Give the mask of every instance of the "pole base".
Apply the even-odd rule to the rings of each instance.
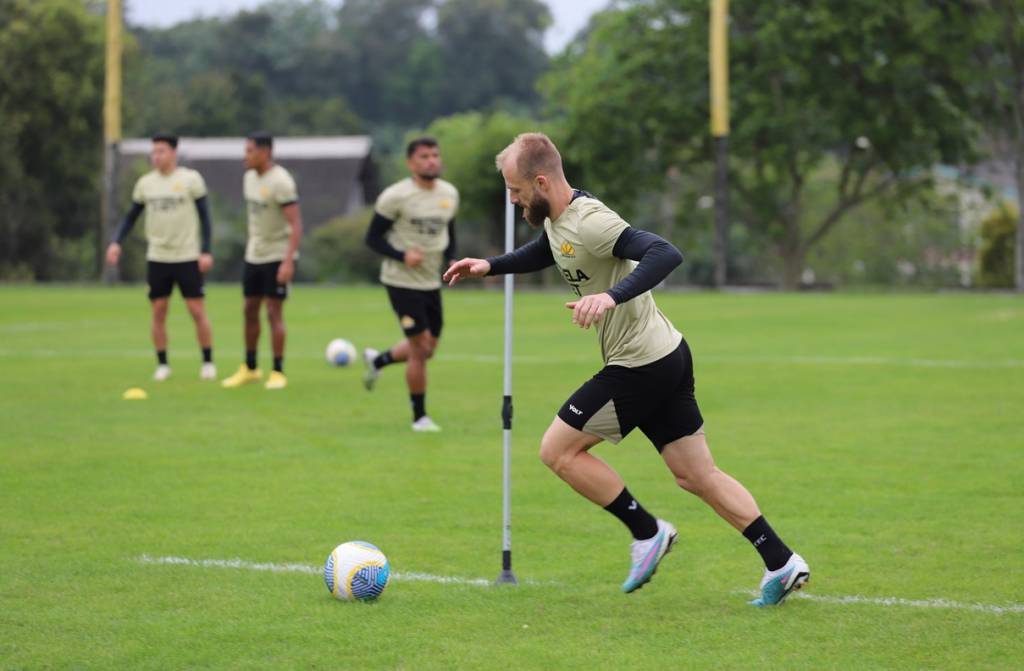
[[[495,585],[507,584],[514,585],[519,585],[518,581],[513,572],[509,569],[502,570],[495,582]]]

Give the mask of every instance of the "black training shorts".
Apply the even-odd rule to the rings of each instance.
[[[615,365],[606,366],[576,391],[559,410],[558,417],[573,427],[614,443],[618,442],[638,426],[659,451],[674,440],[697,433],[704,423],[695,398],[692,356],[686,341],[682,340],[678,348],[668,355],[652,363],[634,368]]]
[[[175,284],[178,285],[181,295],[187,299],[204,298],[203,276],[199,269],[198,260],[170,263],[153,261],[147,261],[147,280],[149,287],[148,297],[152,300],[169,297]]]
[[[276,277],[282,261],[275,261],[267,263],[256,264],[245,262],[243,277],[243,294],[247,297],[264,297],[285,300],[288,294],[288,284],[279,284]]]
[[[442,303],[440,290],[419,290],[389,286],[385,286],[393,309],[406,336],[414,336],[428,329],[435,338],[440,337],[443,326]]]

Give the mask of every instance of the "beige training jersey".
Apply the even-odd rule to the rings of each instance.
[[[298,196],[295,181],[287,170],[276,163],[262,176],[255,169],[246,170],[243,181],[243,189],[248,215],[248,238],[245,255],[245,262],[259,264],[282,261],[287,254],[291,232],[291,228],[283,213],[283,206],[297,202]]]
[[[635,261],[614,257],[612,252],[616,242],[628,224],[599,200],[588,197],[577,197],[555,221],[546,218],[544,225],[555,261],[562,275],[577,296],[600,293],[612,288],[638,265]],[[658,309],[650,290],[606,312],[596,326],[605,365],[618,365],[632,368],[648,364],[667,356],[679,346],[682,336]]]
[[[207,194],[204,180],[197,171],[178,166],[174,171],[167,175],[154,170],[139,178],[134,186],[132,198],[134,202],[145,206],[145,235],[148,243],[146,257],[149,261],[172,263],[197,260],[200,256],[199,219],[195,201]]]
[[[403,262],[390,258],[383,258],[380,279],[383,284],[395,287],[422,290],[432,290],[441,288],[441,275],[443,271],[443,254],[449,243],[448,223],[455,217],[459,202],[459,193],[453,185],[438,178],[432,189],[423,189],[410,177],[396,183],[384,190],[377,199],[375,209],[378,214],[394,222],[385,239],[394,247],[403,252],[415,248],[424,252],[423,262],[415,268],[408,267]]]

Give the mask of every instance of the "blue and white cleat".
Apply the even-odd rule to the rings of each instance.
[[[809,566],[800,555],[794,553],[783,567],[774,571],[766,571],[760,583],[761,596],[749,602],[753,606],[763,607],[781,605],[792,591],[801,589],[809,580],[810,576]]]
[[[632,564],[630,572],[622,587],[623,592],[630,593],[640,588],[650,580],[657,569],[660,562],[676,542],[677,538],[677,529],[670,523],[658,518],[657,523],[658,531],[653,538],[645,540],[636,540],[632,542],[631,549]]]

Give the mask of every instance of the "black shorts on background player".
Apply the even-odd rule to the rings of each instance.
[[[638,426],[659,451],[674,440],[697,433],[704,423],[695,399],[692,356],[686,341],[682,340],[678,348],[668,355],[650,364],[633,368],[615,365],[606,366],[577,390],[559,410],[558,417],[574,428],[596,435],[616,444]]]
[[[393,309],[406,336],[414,336],[428,329],[435,338],[440,336],[443,327],[442,304],[440,290],[418,290],[386,286],[389,298]]]
[[[288,285],[278,283],[277,276],[281,261],[259,264],[245,263],[243,275],[243,294],[247,297],[259,296],[284,300],[288,294]]]
[[[149,298],[152,300],[169,297],[173,290],[174,284],[178,285],[182,297],[187,299],[204,298],[203,276],[199,269],[198,260],[190,261],[169,263],[152,261],[147,261],[147,282],[149,286]]]

